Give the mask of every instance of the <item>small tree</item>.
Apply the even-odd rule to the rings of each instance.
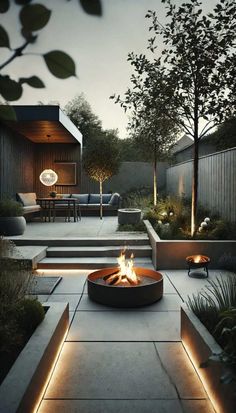
[[[100,220],[103,216],[102,201],[103,186],[103,182],[118,172],[120,164],[119,151],[119,141],[117,136],[115,132],[111,130],[102,132],[95,137],[89,141],[87,146],[85,149],[83,157],[83,165],[86,172],[90,178],[95,180],[99,182],[100,190]]]
[[[165,82],[161,68],[153,70],[147,58],[143,55],[136,55],[130,52],[128,59],[134,68],[134,72],[131,76],[132,89],[130,88],[126,91],[124,99],[121,99],[120,96],[111,96],[112,99],[116,98],[115,103],[119,103],[124,110],[129,112],[130,116],[130,121],[128,126],[132,139],[134,145],[138,146],[139,151],[142,151],[144,159],[152,162],[153,166],[153,204],[157,205],[157,164],[158,160],[167,158],[173,145],[176,140],[178,129],[176,122],[174,120],[176,117],[176,110],[169,104],[167,109],[165,91],[166,87]],[[172,117],[171,121],[167,113],[163,110],[163,106],[168,110]],[[153,89],[155,92],[153,95]]]

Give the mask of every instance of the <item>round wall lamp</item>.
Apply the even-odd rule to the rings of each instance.
[[[58,174],[57,176],[56,172],[51,169],[46,169],[40,174],[39,178],[42,184],[46,186],[50,186],[54,185],[57,182],[58,178]]]

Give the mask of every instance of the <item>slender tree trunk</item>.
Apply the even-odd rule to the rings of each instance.
[[[100,183],[100,219],[104,218],[103,217],[103,213],[102,202],[102,195],[103,191],[102,184],[103,184],[101,180]]]
[[[157,204],[157,162],[155,158],[153,166],[153,198],[154,206],[158,205]]]
[[[194,157],[193,166],[192,187],[192,195],[191,216],[191,236],[193,237],[196,231],[196,222],[197,212],[198,192],[198,180],[199,160],[199,143],[198,139],[194,139]]]

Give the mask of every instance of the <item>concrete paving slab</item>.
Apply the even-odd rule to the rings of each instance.
[[[38,302],[39,301],[42,303],[46,302],[48,300],[49,296],[50,295],[37,295]]]
[[[172,412],[179,413],[183,413],[181,403],[177,400],[44,400],[41,405],[38,413],[86,413],[125,413],[123,412],[132,413],[168,413]],[[199,410],[198,413],[206,413],[208,412]]]
[[[155,345],[162,363],[162,364],[174,383],[177,389],[179,395],[181,399],[207,399],[207,395],[199,378],[183,347],[182,343],[170,343],[156,342]]]
[[[47,302],[65,302],[69,303],[69,311],[75,311],[81,298],[81,294],[59,294],[54,293],[48,297]]]
[[[99,216],[93,216],[89,217],[82,217],[81,221],[75,222],[65,222],[63,217],[58,217],[56,218],[55,222],[45,222],[37,221],[27,222],[26,229],[23,236],[17,236],[13,238],[15,239],[31,237],[44,237],[48,238],[53,237],[75,237],[88,236],[108,235],[116,233],[118,226],[118,221],[117,216],[107,216],[100,220]]]
[[[135,311],[145,311],[149,312],[151,311],[155,312],[164,311],[180,311],[180,306],[182,302],[180,298],[177,294],[165,294],[162,299],[155,303],[151,305],[145,306],[139,308],[135,308]],[[84,294],[78,306],[77,311],[132,311],[132,309],[124,309],[114,308],[99,304],[92,301],[88,296],[89,295]]]
[[[189,294],[191,297],[193,293],[195,294],[201,290],[207,283],[207,279],[196,278],[188,277],[187,272],[187,270],[165,270],[166,275],[173,284],[182,298],[186,300]],[[215,278],[221,274],[226,277],[228,273],[229,275],[229,271],[221,270],[209,270],[209,280],[214,280]]]
[[[87,277],[87,273],[88,272],[76,270],[78,271],[69,271],[63,272],[58,270],[58,271],[54,270],[56,271],[41,271],[36,273],[41,274],[42,274],[46,276],[55,275],[62,276],[62,280],[61,281],[55,289],[53,294],[81,294],[83,291],[85,282],[86,282]]]
[[[129,312],[120,311],[86,312],[78,311],[76,313],[67,338],[67,341],[147,341],[180,341],[180,314],[178,311],[164,312],[147,312],[127,311]]]
[[[45,395],[46,399],[117,399],[136,399],[137,397],[141,399],[178,399],[176,391],[169,378],[162,366],[158,357],[153,343],[70,343],[66,342],[64,346]]]

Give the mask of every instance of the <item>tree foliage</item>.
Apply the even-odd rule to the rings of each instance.
[[[83,135],[83,143],[85,147],[89,141],[94,138],[101,133],[102,129],[102,125],[101,121],[98,116],[94,114],[90,105],[85,98],[84,94],[80,94],[70,101],[64,108],[66,113],[71,120],[77,127]]]
[[[106,130],[108,131],[103,131],[91,140],[88,143],[83,156],[83,166],[85,171],[91,179],[93,179],[99,182],[100,190],[100,219],[102,219],[103,212],[102,207],[102,202],[103,182],[118,173],[120,165],[120,153],[119,141],[116,130]]]
[[[87,146],[85,149],[83,157],[83,165],[86,172],[91,178],[99,182],[103,182],[118,172],[120,164],[119,144],[119,140],[113,130],[108,130],[101,133],[88,142]]]
[[[131,77],[131,86],[126,92],[123,99],[119,96],[114,95],[110,97],[116,99],[114,103],[119,103],[124,110],[129,112],[130,118],[128,128],[133,144],[137,146],[143,153],[145,158],[153,163],[154,172],[153,177],[153,192],[154,206],[157,202],[157,161],[167,158],[173,145],[177,138],[178,128],[175,121],[177,114],[175,107],[166,101],[167,86],[162,67],[157,62],[153,65],[144,55],[136,55],[131,52],[128,56],[128,60],[133,67],[134,71]],[[162,110],[165,106],[166,111]]]
[[[10,75],[5,73],[1,74],[9,64],[17,58],[24,56],[26,48],[37,41],[39,34],[38,32],[44,28],[49,22],[52,12],[44,5],[37,3],[33,3],[33,0],[14,0],[15,5],[9,0],[0,0],[0,14],[7,13],[11,7],[14,7],[18,14],[21,27],[22,44],[13,50],[10,39],[7,29],[0,25],[0,47],[9,49],[9,55],[7,59],[0,63],[0,94],[5,102],[14,101],[20,99],[23,93],[23,85],[26,84],[34,88],[45,88],[44,82],[36,76],[32,76],[29,78],[22,77],[17,80],[13,79]],[[42,57],[49,71],[56,77],[61,79],[65,79],[71,76],[76,76],[76,67],[73,59],[67,53],[60,50],[54,50],[46,53],[37,54]],[[78,0],[84,12],[90,15],[97,16],[102,16],[102,5],[101,0]],[[15,120],[15,114],[11,107],[5,104],[5,107],[1,106],[0,111],[0,118],[6,120],[10,119]]]
[[[234,117],[233,117],[220,125],[215,132],[207,136],[207,140],[216,145],[216,149],[220,151],[220,150],[224,150],[229,148],[236,147],[236,118]]]

